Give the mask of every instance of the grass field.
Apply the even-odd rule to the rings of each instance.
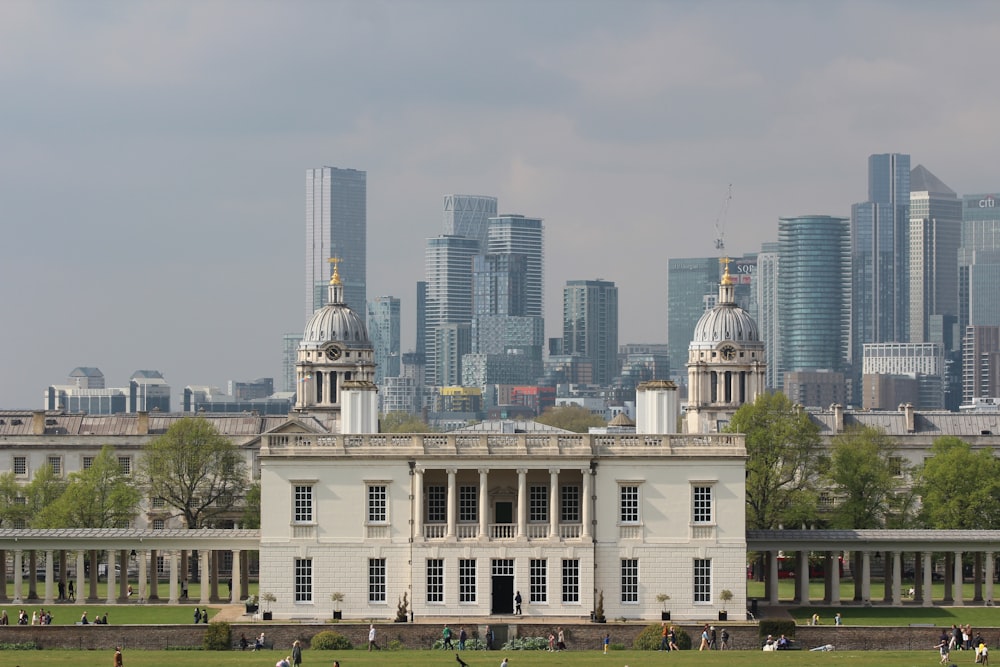
[[[553,653],[535,651],[523,652],[462,652],[462,658],[472,667],[498,667],[504,656],[508,657],[510,667],[648,667],[666,665],[697,665],[701,667],[757,666],[780,667],[837,667],[848,664],[854,667],[938,667],[938,653],[933,650],[914,652],[773,652],[751,651],[707,652],[687,651],[675,654],[633,651],[611,651],[607,656],[596,650]],[[286,652],[128,651],[123,652],[126,667],[272,667]],[[304,667],[331,667],[336,659],[344,667],[384,667],[389,664],[410,667],[451,667],[457,665],[452,652],[424,651],[367,652],[363,651],[304,651],[303,662]],[[103,651],[0,651],[0,663],[7,667],[41,667],[92,666],[106,667],[111,663],[113,650]]]

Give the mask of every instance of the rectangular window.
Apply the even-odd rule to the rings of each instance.
[[[466,523],[474,523],[478,521],[478,488],[475,486],[459,486],[459,522]]]
[[[14,504],[17,505],[27,505],[27,499],[25,496],[19,495],[15,497],[14,498]]]
[[[514,559],[492,559],[492,576],[514,576]]]
[[[459,559],[459,602],[473,603],[477,601],[476,559]]]
[[[84,456],[82,460],[82,470],[88,470],[92,467],[94,458],[93,456]]]
[[[904,459],[898,456],[890,456],[888,460],[888,466],[891,474],[895,477],[903,477]]]
[[[544,559],[530,559],[530,579],[529,602],[534,603],[547,603],[547,561]]]
[[[54,476],[61,477],[63,473],[62,468],[62,461],[61,457],[57,456],[48,456],[48,463],[52,470]]]
[[[622,485],[619,487],[620,495],[620,524],[639,524],[639,487],[636,485]]]
[[[27,458],[24,456],[13,456],[13,471],[16,476],[27,476]]]
[[[564,559],[562,562],[562,599],[563,603],[578,603],[580,600],[580,568],[579,559]]]
[[[580,487],[575,485],[566,485],[561,488],[561,523],[580,523],[581,519],[581,504]]]
[[[294,561],[294,602],[313,602],[312,572],[312,559],[306,558],[296,558]]]
[[[19,518],[18,519],[14,519],[13,524],[13,528],[18,529],[26,529],[26,520]]]
[[[711,559],[694,559],[694,594],[693,598],[695,603],[711,603]]]
[[[693,522],[696,523],[708,524],[713,523],[713,488],[710,486],[693,486]]]
[[[534,523],[543,523],[548,522],[548,486],[531,486],[529,490],[529,522]]]
[[[115,528],[120,529],[127,529],[131,527],[131,522],[127,519],[118,519],[115,523]]]
[[[446,490],[444,486],[439,485],[427,486],[427,523],[446,523]]]
[[[621,559],[621,602],[631,604],[638,603],[639,573],[639,563],[638,559]]]
[[[427,582],[426,598],[428,603],[444,603],[444,563],[443,559],[428,559],[426,572]]]
[[[369,559],[369,582],[368,584],[369,592],[368,596],[369,602],[375,602],[384,603],[386,600],[386,559],[382,558],[380,559]]]
[[[368,524],[383,524],[387,523],[387,486],[373,484],[368,486]]]
[[[132,471],[131,457],[125,456],[119,456],[118,459],[118,463],[119,469],[121,474],[125,476],[130,476]]]
[[[293,519],[295,523],[313,523],[313,486],[309,485],[294,485],[294,514]]]
[[[165,499],[161,497],[155,497],[151,499],[151,507],[154,509],[162,509],[166,507]]]
[[[152,530],[163,530],[165,527],[165,520],[161,519],[154,519],[152,523]]]

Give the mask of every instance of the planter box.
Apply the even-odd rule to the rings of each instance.
[[[338,610],[334,611],[333,612],[333,617],[332,615],[333,620],[342,620],[342,611]]]
[[[262,613],[262,619],[266,621],[272,620],[272,612],[270,611],[266,611]]]
[[[661,611],[661,620],[664,621],[670,621],[671,619],[671,612],[667,611]]]
[[[728,618],[728,612],[724,610],[718,612],[718,620],[722,621],[726,621]]]

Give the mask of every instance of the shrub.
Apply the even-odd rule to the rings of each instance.
[[[503,645],[502,650],[548,650],[548,639],[541,637],[527,637],[525,638],[515,638],[510,640]]]
[[[769,634],[778,637],[783,634],[790,638],[795,638],[796,623],[792,620],[767,619],[759,621],[759,636],[763,641]]]
[[[634,650],[657,650],[660,648],[662,639],[662,625],[658,624],[653,624],[648,626],[638,635],[634,641],[633,646]],[[677,643],[680,650],[690,650],[692,645],[691,637],[686,631],[674,625]]]
[[[392,639],[387,643],[386,650],[394,651],[398,651],[403,649],[404,647],[402,643],[399,639]]]
[[[231,627],[229,623],[223,622],[212,622],[207,626],[203,639],[203,649],[218,651],[231,650],[232,644]]]
[[[314,636],[311,640],[310,645],[312,649],[321,650],[348,650],[353,648],[348,638],[341,634],[333,631],[321,631]]]
[[[0,650],[38,650],[41,648],[36,642],[0,642]]]

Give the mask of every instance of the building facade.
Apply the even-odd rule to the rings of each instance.
[[[445,377],[439,377],[439,344],[462,343],[454,336],[439,334],[438,330],[448,325],[471,325],[473,310],[473,258],[479,253],[479,244],[476,240],[459,236],[441,236],[428,239],[425,256],[426,292],[424,315],[424,352],[426,363],[426,382],[432,386],[445,384]],[[471,351],[471,345],[462,348],[456,347],[457,359],[453,357],[448,360],[454,367],[456,375],[450,379],[456,383],[460,380],[460,356]],[[442,352],[449,352],[452,348],[448,347]]]
[[[575,355],[590,361],[592,366],[592,382],[605,387],[617,375],[618,327],[618,289],[612,281],[599,280],[568,280],[563,291],[563,338],[562,349],[563,355]]]
[[[353,169],[324,167],[306,170],[306,237],[305,248],[306,282],[305,308],[306,318],[326,303],[328,281],[331,275],[330,258],[341,258],[343,262],[340,268],[345,302],[358,312],[364,312],[366,301],[366,247],[367,234],[366,211],[366,172]]]
[[[488,235],[489,220],[497,215],[497,198],[492,196],[462,195],[453,194],[444,196],[443,206],[444,214],[443,234],[450,236],[460,236],[473,239],[478,243],[479,252],[486,252]]]
[[[401,336],[400,299],[392,296],[381,296],[368,302],[368,328],[375,355],[376,368],[375,373],[375,383],[381,387],[386,377],[397,377],[400,373]]]
[[[720,275],[719,258],[670,258],[668,262],[667,306],[668,310],[668,337],[669,355],[673,362],[673,379],[680,384],[684,383],[688,380],[681,360],[686,360],[692,331],[701,316],[714,305]],[[706,296],[710,296],[713,302],[711,306],[706,306]]]
[[[544,227],[542,219],[526,217],[522,215],[504,215],[489,219],[487,252],[492,255],[518,255],[524,257],[523,311],[514,314],[536,317],[544,317]]]

